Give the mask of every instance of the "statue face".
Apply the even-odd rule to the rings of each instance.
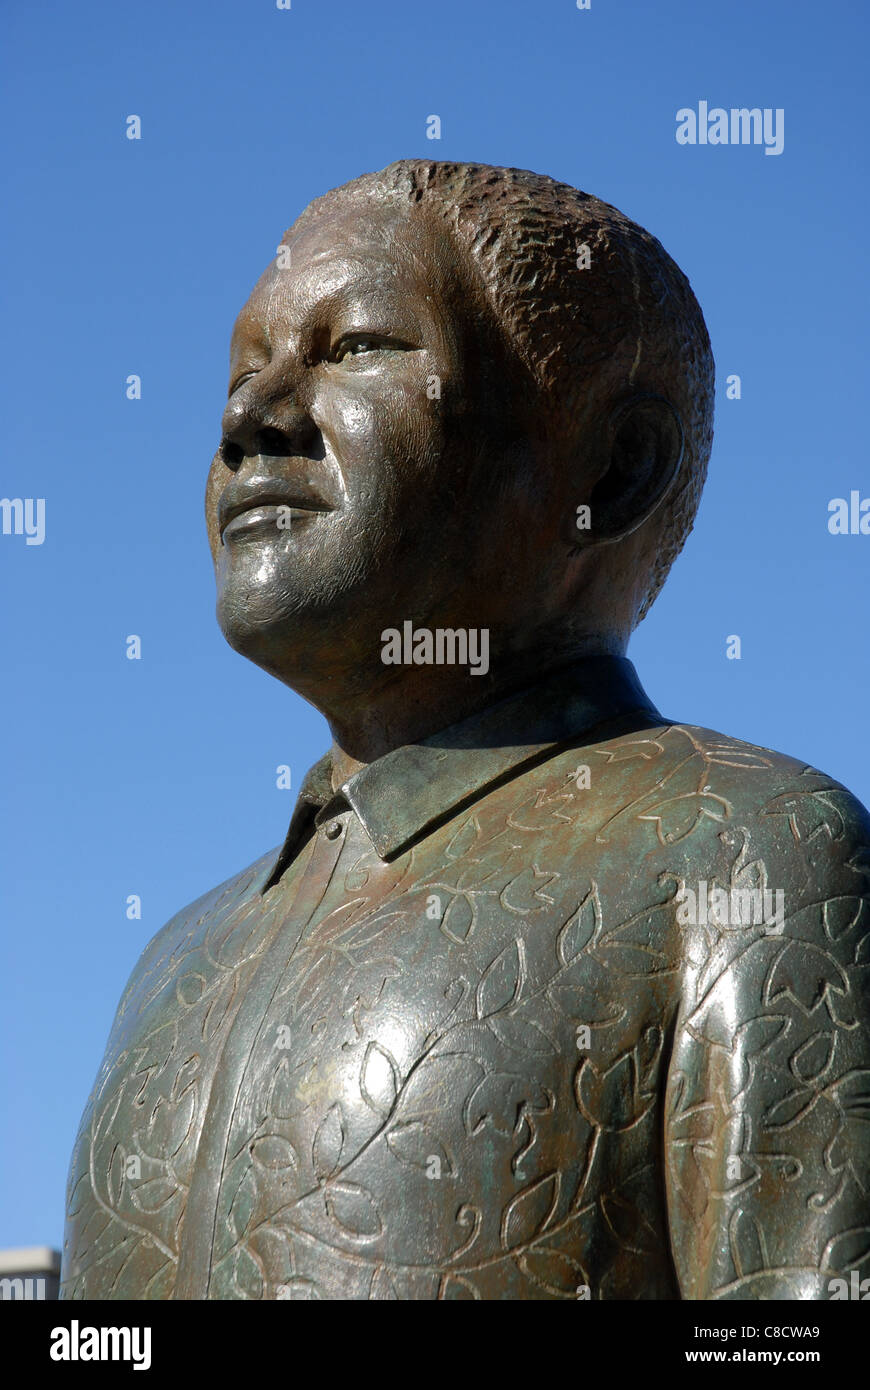
[[[223,423],[230,453],[212,462],[207,493],[207,519],[217,574],[219,623],[232,646],[306,695],[331,680],[354,679],[370,687],[396,671],[381,664],[381,631],[411,618],[417,626],[471,628],[522,622],[522,613],[534,611],[537,589],[547,581],[546,532],[559,522],[529,463],[527,396],[507,358],[478,289],[445,236],[412,210],[355,204],[289,235],[290,267],[267,269],[237,321],[232,339],[230,396]]]

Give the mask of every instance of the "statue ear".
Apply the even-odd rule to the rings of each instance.
[[[633,398],[616,408],[609,421],[610,463],[594,488],[589,501],[591,515],[588,539],[592,544],[616,541],[634,532],[649,518],[664,499],[675,481],[683,458],[684,439],[681,421],[673,406],[664,398],[646,395]]]

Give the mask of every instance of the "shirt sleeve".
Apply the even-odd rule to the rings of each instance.
[[[782,890],[782,913],[759,925],[708,923],[686,928],[684,989],[669,1066],[665,1134],[667,1195],[673,1259],[683,1299],[762,1300],[823,1300],[844,1295],[834,1280],[870,1274],[870,816],[843,787],[820,790],[797,790],[773,798],[745,829],[747,851],[741,858],[741,886],[768,893],[771,907]]]

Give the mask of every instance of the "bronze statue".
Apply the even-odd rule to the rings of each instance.
[[[596,198],[527,171],[407,159],[325,195],[302,213],[240,315],[232,340],[230,394],[206,495],[221,626],[231,646],[300,693],[328,717],[334,745],[306,777],[284,845],[182,911],[148,945],[123,996],[73,1155],[63,1273],[64,1297],[187,1299],[827,1299],[859,1261],[868,1224],[870,821],[850,792],[800,761],[659,715],[624,653],[692,525],[712,440],[713,366],[705,324],[687,280],[653,237]],[[228,711],[227,740],[243,751],[246,710]]]

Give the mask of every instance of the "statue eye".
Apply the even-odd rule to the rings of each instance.
[[[353,335],[342,339],[337,345],[333,353],[333,361],[340,362],[350,357],[377,350],[385,345],[380,340],[372,336],[360,335]]]
[[[252,370],[245,373],[233,382],[228,396],[232,396],[238,389],[258,373],[256,370]]]

